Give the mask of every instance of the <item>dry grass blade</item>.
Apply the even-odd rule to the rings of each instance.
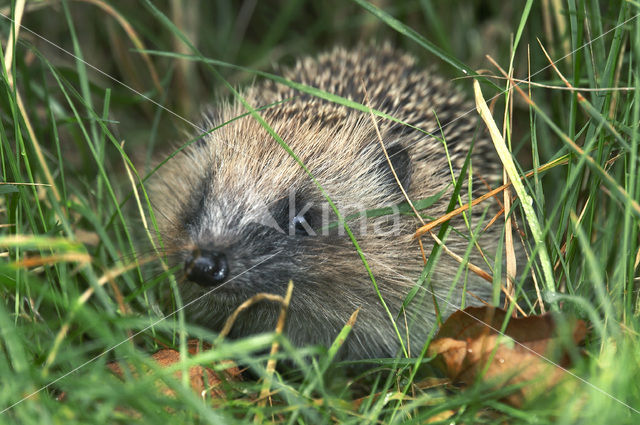
[[[147,67],[155,88],[159,94],[163,94],[164,91],[157,73],[149,55],[144,52],[145,46],[141,39],[131,25],[119,12],[106,2],[99,0],[75,0],[77,1],[89,3],[97,6],[115,19],[125,32],[135,47],[137,49],[141,51],[141,56]]]
[[[66,253],[56,254],[48,256],[39,256],[24,258],[12,264],[15,266],[22,268],[30,268],[45,265],[52,265],[61,262],[69,262],[88,263],[92,260],[90,255],[85,253],[67,252]]]
[[[476,101],[476,106],[479,113],[489,130],[490,135],[504,168],[521,202],[525,217],[530,229],[537,248],[544,276],[547,289],[551,292],[555,292],[555,288],[552,267],[549,255],[545,243],[541,225],[533,208],[533,200],[524,188],[510,152],[505,143],[494,121],[483,97],[478,80],[474,81],[474,89]]]
[[[640,217],[640,204],[636,201],[601,167],[597,164],[595,160],[580,147],[569,137],[558,128],[553,123],[531,98],[517,85],[513,83],[512,87],[516,89],[523,99],[536,110],[536,111],[550,126],[554,131],[572,151],[576,154],[593,170],[600,176],[605,184],[624,204],[628,204],[631,208],[632,212],[636,217]],[[498,68],[503,75],[507,76],[506,72],[488,55],[487,59]]]
[[[15,13],[13,22],[13,28],[10,34],[7,43],[7,47],[3,59],[3,63],[8,79],[8,83],[14,91],[18,107],[33,146],[36,155],[49,186],[58,204],[63,208],[60,195],[54,182],[53,177],[46,162],[40,145],[36,137],[35,132],[27,114],[26,110],[18,89],[14,85],[14,80],[11,72],[13,56],[13,47],[17,41],[20,27],[24,10],[25,0],[17,0],[15,7]]]
[[[474,206],[490,198],[494,197],[501,192],[513,184],[509,182],[498,187],[475,199],[470,204],[466,204],[432,221],[417,229],[413,237],[418,238],[438,226],[469,209],[470,206]],[[568,163],[568,157],[562,157],[541,166],[537,170],[528,172],[526,175],[520,178],[527,178],[532,176],[536,173],[539,173],[560,165]]]
[[[366,104],[369,110],[370,117],[372,121],[377,137],[386,160],[391,170],[395,180],[403,195],[406,200],[413,211],[416,217],[424,225],[425,223],[421,216],[413,204],[401,182],[396,172],[392,162],[389,156],[382,137],[377,123],[376,118],[371,107],[370,101],[366,87],[363,80],[362,85],[364,91]]]
[[[94,293],[94,288],[90,287],[78,298],[75,304],[75,308],[70,310],[69,315],[57,334],[52,347],[46,359],[42,372],[43,376],[47,376],[50,368],[56,357],[60,347],[70,328],[71,324],[76,312],[80,306],[86,303]],[[138,262],[138,261],[109,270],[98,280],[97,285],[102,286],[124,273],[139,266],[139,263],[143,263],[153,261],[157,258],[151,257]]]
[[[279,343],[275,340],[271,346],[270,357],[267,363],[266,372],[260,393],[258,405],[262,407],[265,406],[270,391],[272,378],[276,367],[276,362],[275,355],[279,348]],[[275,331],[276,335],[280,335],[283,333],[287,314],[292,295],[293,288],[294,286],[292,281],[289,281],[286,294],[282,302],[279,316]],[[263,418],[262,414],[258,412],[254,418],[254,423],[261,423]]]
[[[514,280],[517,275],[517,265],[512,232],[513,227],[511,211],[512,201],[510,189],[506,188],[503,193],[503,208],[505,220],[505,243],[504,247],[506,255],[506,289],[511,300],[515,296],[515,284]],[[506,98],[502,131],[502,136],[504,140],[510,140],[510,131],[513,126],[513,97],[510,90],[505,90]],[[514,58],[512,45],[511,58],[509,65],[509,76],[513,78],[513,60]],[[504,168],[502,173],[504,185],[509,183],[509,176]],[[505,300],[505,309],[507,305],[507,300]]]
[[[423,219],[413,204],[402,184],[399,179],[384,144],[373,110],[370,105],[368,94],[363,81],[363,88],[365,95],[365,100],[369,109],[369,113],[377,135],[380,144],[386,159],[398,186],[401,190],[403,195],[413,211],[415,215],[424,227],[425,223]],[[446,253],[462,265],[465,262],[463,258],[453,252],[434,234],[429,232],[434,241],[443,248]],[[492,276],[468,260],[466,263],[470,270],[487,281],[492,282]],[[425,254],[422,242],[419,245],[424,262],[426,265],[426,254]]]
[[[584,92],[630,92],[635,91],[635,87],[602,87],[598,88],[576,87],[567,87],[530,81],[512,77],[511,80],[516,83],[521,84],[528,85],[535,87],[561,91]],[[483,74],[481,75],[485,78],[500,80],[509,80],[509,78],[496,75]],[[455,79],[464,80],[474,78],[473,76],[463,76]]]
[[[222,329],[219,334],[216,344],[220,342],[223,338],[227,336],[231,330],[236,320],[240,313],[247,309],[254,304],[264,301],[268,301],[272,302],[283,303],[284,301],[284,297],[278,295],[266,293],[260,293],[253,296],[245,301],[235,309],[233,313],[228,317]]]
[[[11,85],[13,82],[13,75],[10,73],[13,59],[13,53],[14,46],[18,38],[21,25],[20,24],[24,12],[26,0],[17,0],[14,9],[14,17],[12,29],[9,34],[9,37],[7,41],[3,63],[5,71]]]

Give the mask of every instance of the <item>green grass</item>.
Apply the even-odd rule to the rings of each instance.
[[[362,0],[325,2],[286,0],[280,2],[210,1],[193,8],[193,2],[112,2],[110,8],[97,1],[28,2],[9,71],[2,70],[0,94],[0,289],[0,411],[0,423],[217,423],[259,421],[285,423],[421,423],[440,416],[443,423],[638,423],[640,406],[640,272],[638,147],[640,28],[640,3],[566,0],[557,8],[544,2],[435,2],[430,0],[368,3]],[[422,385],[435,374],[430,360],[388,359],[354,377],[345,377],[344,366],[331,361],[333,350],[293,349],[283,337],[271,333],[237,341],[218,341],[214,350],[186,356],[187,336],[215,342],[218,335],[190,326],[181,311],[160,320],[181,305],[172,271],[163,261],[153,238],[155,223],[144,185],[162,153],[194,141],[182,131],[194,132],[185,119],[197,122],[199,108],[219,96],[233,96],[228,88],[250,83],[254,78],[276,78],[270,63],[291,64],[299,55],[321,51],[335,44],[351,45],[370,38],[389,41],[417,56],[424,67],[434,67],[473,96],[470,76],[478,72],[485,99],[498,95],[493,114],[500,130],[507,99],[506,82],[486,75],[501,75],[484,56],[488,54],[507,70],[512,63],[516,78],[525,79],[530,68],[533,81],[546,86],[521,86],[533,103],[514,90],[507,134],[519,174],[564,156],[568,161],[524,180],[541,233],[525,238],[546,309],[556,309],[589,320],[592,330],[566,384],[518,409],[500,401],[510,389],[491,389],[481,382],[467,389]],[[204,402],[173,372],[230,359],[252,367],[265,378],[267,355],[248,354],[270,348],[273,340],[281,342],[278,358],[288,358],[298,370],[276,372],[271,381],[273,405],[255,402],[263,383],[254,379],[225,383],[226,402]],[[186,355],[172,369],[158,369],[149,356],[167,344]],[[581,94],[567,90],[538,45],[538,37],[571,85],[589,90]],[[116,378],[105,365],[112,360],[126,360],[138,373]],[[298,89],[367,112],[366,106],[298,85]],[[12,21],[0,17],[2,56],[7,52]],[[540,313],[534,297],[519,295],[527,313]],[[19,1],[0,3],[0,12],[13,17]],[[173,398],[156,389],[158,378],[175,392]],[[520,264],[520,286],[529,275]]]

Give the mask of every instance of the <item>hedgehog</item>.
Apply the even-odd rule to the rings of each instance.
[[[426,278],[421,277],[435,240],[425,236],[422,252],[414,234],[420,222],[406,207],[409,201],[429,200],[420,215],[433,219],[446,213],[469,152],[472,163],[461,180],[461,188],[452,205],[466,203],[475,192],[486,191],[486,182],[495,180],[497,167],[487,138],[479,129],[473,106],[450,82],[418,66],[415,58],[387,44],[380,46],[339,47],[314,57],[302,57],[293,66],[278,70],[289,81],[312,87],[379,111],[375,124],[370,112],[315,96],[272,79],[254,82],[232,99],[222,99],[205,111],[202,127],[215,130],[201,136],[161,168],[152,189],[152,199],[167,256],[174,265],[182,264],[179,286],[188,321],[218,332],[240,304],[258,293],[285,294],[289,280],[294,286],[284,331],[294,346],[319,345],[329,347],[355,311],[359,311],[355,324],[338,355],[345,360],[380,358],[419,353],[438,317],[445,317],[464,304],[476,304],[491,297],[492,285],[443,252]],[[496,224],[485,230],[482,224],[498,211],[493,202],[473,207],[468,217],[452,219],[444,244],[448,250],[477,265],[489,265],[502,230]],[[228,336],[234,338],[275,330],[281,304],[266,300],[253,304],[238,315]],[[298,160],[279,143],[269,129],[285,142]],[[264,122],[251,115],[243,101],[251,105]],[[362,255],[346,231],[348,225]]]

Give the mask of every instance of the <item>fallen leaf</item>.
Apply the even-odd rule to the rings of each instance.
[[[443,325],[429,347],[430,356],[439,355],[444,364],[447,376],[454,381],[469,385],[479,379],[490,384],[496,388],[520,384],[518,389],[504,400],[515,406],[520,406],[526,401],[549,389],[558,383],[566,373],[562,370],[570,365],[570,357],[566,354],[567,344],[557,334],[555,321],[550,314],[520,318],[510,318],[504,334],[497,332],[502,328],[506,315],[504,310],[488,307],[470,307],[451,315]],[[582,320],[575,320],[572,325],[572,343],[577,344],[583,340],[586,334],[586,325]]]
[[[242,380],[241,370],[230,361],[228,367],[220,372],[216,371],[209,367],[198,365],[189,368],[189,380],[192,388],[199,396],[213,401],[226,399],[226,394],[222,386],[223,381],[237,381]],[[160,367],[165,368],[169,367],[180,361],[180,353],[173,349],[162,349],[151,356],[157,363]],[[188,340],[188,352],[193,355],[200,351],[200,341],[196,340]],[[106,365],[113,373],[122,378],[123,374],[121,364],[117,362],[113,362]],[[171,396],[175,395],[174,391],[172,390],[159,380],[158,387],[164,394]],[[181,379],[182,373],[180,370],[175,372],[176,379]],[[206,350],[212,348],[207,345],[202,348]]]

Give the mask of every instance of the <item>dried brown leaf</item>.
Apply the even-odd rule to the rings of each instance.
[[[557,328],[552,316],[548,314],[521,318],[510,318],[504,334],[497,332],[502,328],[506,315],[505,310],[489,307],[469,307],[462,311],[456,312],[445,322],[428,349],[430,355],[439,355],[449,379],[469,385],[478,379],[489,382],[496,388],[512,385],[521,384],[520,389],[507,397],[505,401],[519,407],[525,401],[556,385],[565,374],[563,368],[570,366],[570,358],[566,354],[567,344],[556,333]],[[572,326],[572,340],[575,345],[583,340],[586,334],[586,324],[578,319]]]
[[[226,395],[222,387],[223,381],[238,381],[242,379],[242,375],[240,369],[229,361],[229,367],[220,372],[216,371],[212,368],[199,365],[195,366],[189,368],[189,379],[192,389],[200,396],[213,401],[226,399]],[[180,353],[176,350],[167,348],[159,351],[151,356],[157,362],[160,367],[165,368],[170,367],[180,361]],[[120,377],[123,377],[122,366],[119,362],[112,362],[107,365],[111,371]],[[199,340],[188,340],[188,350],[190,354],[197,354],[200,350]],[[158,388],[165,394],[171,396],[175,396],[175,392],[159,381]],[[182,371],[175,371],[176,379],[180,379],[182,375]],[[210,349],[210,346],[205,346],[204,349]]]

